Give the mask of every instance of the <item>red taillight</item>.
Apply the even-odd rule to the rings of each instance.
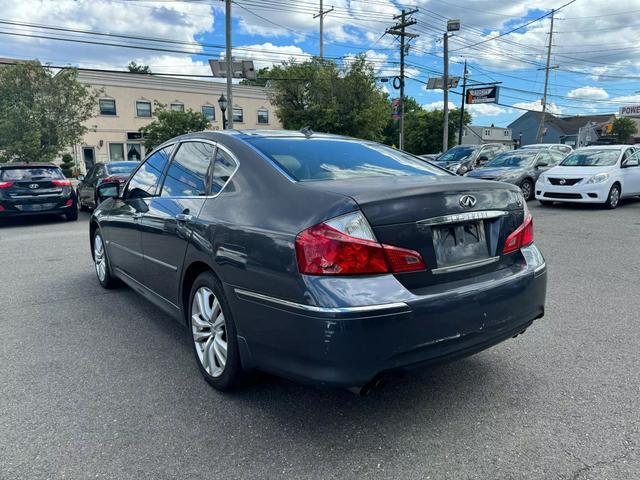
[[[528,210],[525,210],[525,217],[523,223],[513,232],[509,236],[506,240],[505,245],[503,250],[503,254],[510,253],[533,243],[534,238],[532,217]]]
[[[5,211],[5,207],[0,204],[0,212]]]
[[[68,199],[65,204],[65,206],[72,206],[73,204],[73,199]]]
[[[59,179],[55,179],[51,181],[52,184],[58,186],[70,186],[72,185],[70,180],[69,179],[57,180]]]
[[[8,188],[12,186],[13,186],[14,183],[12,182],[0,182],[0,188]]]
[[[314,275],[355,275],[389,273],[397,273],[422,270],[426,268],[424,261],[418,252],[410,250],[378,243],[377,241],[359,238],[346,234],[325,223],[321,223],[303,231],[297,235],[295,244],[297,260],[300,273]]]

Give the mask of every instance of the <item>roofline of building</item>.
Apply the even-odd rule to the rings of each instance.
[[[216,96],[226,93],[226,83],[177,77],[161,76],[124,72],[95,72],[78,70],[78,81],[96,87],[113,86],[165,91],[207,94]],[[265,99],[268,91],[263,87],[239,85],[233,85],[234,94],[257,99]]]

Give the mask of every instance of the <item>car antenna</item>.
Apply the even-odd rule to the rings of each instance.
[[[307,138],[310,138],[313,134],[314,133],[312,129],[308,126],[304,127],[299,131]]]

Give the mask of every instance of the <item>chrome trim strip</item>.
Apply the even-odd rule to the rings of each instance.
[[[159,260],[153,257],[148,256],[143,254],[143,259],[152,261],[152,262],[172,270],[172,271],[177,272],[178,268],[177,267]]]
[[[112,241],[106,243],[108,243],[108,244],[116,247],[121,250],[138,257],[140,258],[144,258],[143,254],[134,250],[124,246]]]
[[[462,264],[452,266],[437,268],[432,270],[432,274],[439,274],[450,273],[468,269],[475,268],[488,265],[497,262],[501,258],[498,256],[485,259],[469,262]]]
[[[420,220],[416,222],[419,227],[424,226],[444,225],[446,224],[457,223],[474,220],[482,220],[499,218],[508,215],[508,212],[503,210],[485,210],[483,211],[479,211],[467,212],[436,217]]]
[[[30,198],[35,199],[46,198],[57,197],[64,198],[61,192],[48,194],[26,195],[10,195],[9,198],[12,199],[17,199]]]
[[[302,304],[253,292],[238,288],[233,289],[237,295],[256,299],[275,304],[309,312],[322,313],[366,313],[384,310],[410,310],[409,306],[403,302],[397,302],[393,303],[372,305],[348,307],[321,307]]]

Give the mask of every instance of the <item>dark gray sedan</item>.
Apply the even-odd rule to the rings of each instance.
[[[256,368],[296,379],[337,386],[367,388],[384,372],[468,356],[519,334],[545,313],[546,262],[533,242],[533,221],[519,190],[513,186],[452,175],[413,156],[377,143],[324,134],[264,130],[195,133],[172,139],[151,152],[123,186],[105,183],[97,189],[103,200],[91,216],[89,234],[98,281],[107,289],[123,282],[189,327],[196,363],[207,382],[223,391],[237,384],[246,370]]]
[[[558,164],[564,159],[565,155],[560,152],[545,148],[535,149],[531,148],[502,153],[493,160],[465,175],[469,177],[506,182],[519,186],[522,191],[524,198],[528,201],[534,198],[534,185],[541,173]]]

